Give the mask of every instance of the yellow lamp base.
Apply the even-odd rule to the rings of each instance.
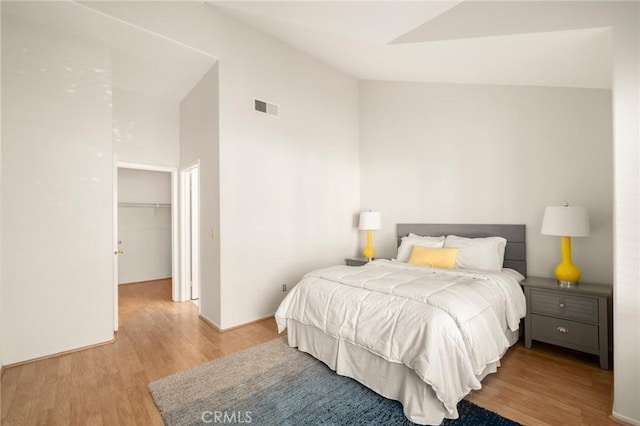
[[[375,256],[375,251],[372,245],[372,232],[371,230],[367,230],[367,245],[364,249],[363,252],[363,256],[369,260],[371,260],[376,257]]]
[[[562,262],[556,266],[555,271],[556,278],[561,286],[571,287],[577,285],[581,277],[580,269],[572,262],[571,255],[571,238],[566,236],[562,236],[561,239]]]

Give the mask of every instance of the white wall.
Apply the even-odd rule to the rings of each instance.
[[[211,232],[218,233],[220,226],[220,165],[219,151],[218,68],[217,63],[191,91],[181,103],[181,140],[180,151],[181,167],[189,166],[199,160],[200,210],[199,214],[200,232],[200,313],[214,324],[220,325],[220,238],[211,238]]]
[[[613,20],[614,67],[613,73],[614,187],[614,234],[614,382],[613,412],[614,416],[640,426],[640,330],[640,131],[638,121],[640,114],[640,2],[620,2]]]
[[[310,269],[342,262],[344,257],[352,254],[357,244],[357,231],[353,225],[353,217],[359,210],[358,165],[358,82],[315,59],[240,23],[207,4],[167,2],[150,4],[105,2],[90,6],[219,57],[221,222],[220,226],[221,268],[221,327],[226,328],[271,315],[282,299],[281,284],[293,284]],[[253,112],[253,97],[279,104],[281,116],[277,119]]]
[[[396,248],[395,225],[401,223],[521,223],[527,225],[527,245],[528,273],[533,276],[553,276],[553,271],[561,256],[559,238],[539,234],[545,205],[562,205],[565,201],[588,208],[592,227],[590,238],[573,238],[573,259],[583,272],[583,280],[611,284],[613,279],[612,262],[613,169],[612,156],[611,92],[607,90],[366,81],[361,83],[361,198],[363,208],[382,211],[383,229],[376,232],[376,248],[379,256],[394,257]]]
[[[37,26],[8,15],[3,7],[2,22],[2,248],[2,321],[3,363],[8,364],[106,341],[113,339],[113,320],[112,249],[111,238],[112,208],[111,73],[108,49],[96,43]]]
[[[118,161],[133,163],[175,167],[179,166],[180,136],[180,124],[179,103],[168,100],[152,97],[148,95],[134,92],[115,87],[113,91],[113,134],[114,148]]]
[[[171,172],[165,172],[124,168],[118,168],[118,202],[139,203],[171,203]]]
[[[359,209],[358,172],[358,82],[263,35],[228,22],[232,40],[243,40],[243,45],[229,45],[233,52],[220,53],[220,113],[221,203],[222,327],[226,328],[273,314],[283,297],[282,284],[294,285],[309,270],[343,262],[344,257],[352,253],[357,242],[357,231],[353,226],[353,216]],[[279,119],[253,111],[253,97],[279,104]]]
[[[118,272],[120,284],[168,278],[172,277],[171,224],[171,207],[162,207],[134,206],[129,205],[118,207],[118,238],[121,243],[119,247],[123,252],[118,258]],[[171,173],[120,168],[118,172],[118,203],[134,203],[171,204]]]

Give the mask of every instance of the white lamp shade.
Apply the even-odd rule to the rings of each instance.
[[[581,237],[589,236],[590,232],[588,213],[586,208],[577,206],[553,206],[546,207],[541,230],[541,234],[558,236]]]
[[[381,229],[381,216],[380,212],[375,212],[370,211],[366,212],[361,212],[359,220],[359,230],[377,230]]]

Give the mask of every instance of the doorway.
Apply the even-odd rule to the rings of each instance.
[[[181,242],[182,250],[181,275],[183,286],[186,290],[188,298],[192,300],[198,300],[200,296],[200,225],[199,221],[200,213],[200,195],[199,160],[188,165],[181,169],[181,232]]]
[[[170,173],[170,189],[169,202],[159,202],[167,199],[155,201],[148,199],[142,199],[138,201],[124,201],[123,208],[134,210],[144,210],[148,213],[165,215],[170,212],[170,275],[172,279],[172,300],[177,301],[186,300],[181,291],[179,271],[178,206],[178,175],[177,168],[144,164],[128,163],[114,161],[113,198],[113,235],[114,257],[113,267],[114,273],[113,279],[114,287],[114,330],[118,330],[119,325],[118,316],[118,290],[120,282],[120,273],[119,269],[120,257],[132,253],[127,253],[127,241],[123,241],[119,234],[119,204],[120,200],[119,193],[119,170],[136,171],[148,171]]]

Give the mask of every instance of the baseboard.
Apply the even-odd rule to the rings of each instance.
[[[48,355],[5,365],[2,367],[3,373],[6,368],[10,368],[35,362],[64,355],[86,350],[110,344],[115,343],[116,339],[115,335],[114,338],[110,340],[103,342],[77,348]]]
[[[640,420],[630,418],[613,412],[609,417],[617,423],[622,424],[629,424],[635,426],[640,426]]]
[[[223,333],[234,330],[251,325],[257,323],[265,321],[273,318],[273,314],[259,319],[248,322],[235,326],[223,329],[212,321],[206,317],[199,313],[199,318],[208,325],[218,332]]]
[[[140,281],[136,281],[128,282],[118,283],[119,287],[121,285],[123,285],[140,284],[152,282],[157,281],[171,280],[172,278],[170,275],[169,277],[161,278],[157,278],[148,280]]]
[[[208,318],[205,316],[201,314],[198,314],[199,318],[205,323],[216,331],[218,332],[222,332],[221,331],[220,327]]]

